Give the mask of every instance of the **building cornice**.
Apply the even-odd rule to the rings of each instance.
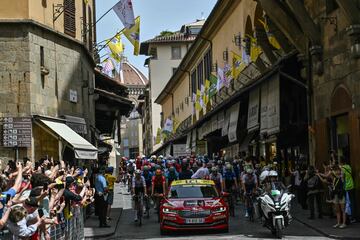
[[[87,57],[93,66],[95,67],[96,65],[95,61],[92,55],[86,47],[82,42],[63,33],[59,31],[55,30],[48,26],[44,24],[38,22],[31,19],[0,19],[0,24],[17,24],[30,25],[34,26],[43,30],[45,30],[52,34],[54,34],[60,37],[61,38],[71,42],[77,45],[83,49]]]
[[[234,10],[236,5],[240,3],[240,0],[236,0],[232,1],[217,1],[217,2],[209,16],[205,22],[201,30],[179,65],[179,66],[174,74],[167,83],[155,101],[156,103],[161,104],[165,99],[168,93],[172,91],[179,82],[179,80],[186,71],[190,71],[192,69],[189,69],[193,63],[193,62],[197,60],[198,56],[202,53],[202,49],[208,45],[209,41],[208,39],[213,37],[217,32],[228,17]],[[233,11],[229,11],[230,8]]]

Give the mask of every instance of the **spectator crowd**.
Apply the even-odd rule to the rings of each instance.
[[[91,187],[88,169],[83,169],[79,167],[69,166],[63,161],[55,161],[52,159],[44,158],[34,164],[27,158],[20,162],[10,161],[4,170],[2,170],[0,178],[0,231],[6,228],[10,231],[13,239],[50,239],[51,229],[55,226],[60,226],[65,230],[67,222],[73,218],[73,209],[78,208],[85,208],[94,201],[95,189]]]

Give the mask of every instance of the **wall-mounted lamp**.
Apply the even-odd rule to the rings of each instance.
[[[234,35],[233,42],[235,45],[235,46],[239,46],[237,47],[241,48],[241,33],[237,34],[239,35]]]
[[[226,49],[223,53],[223,59],[226,63],[228,60],[228,54],[229,56],[228,52],[228,48],[226,48]]]
[[[212,71],[213,72],[217,72],[218,65],[217,62],[214,64],[213,63],[211,67]]]

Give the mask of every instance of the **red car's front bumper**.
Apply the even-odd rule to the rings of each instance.
[[[211,230],[228,230],[228,216],[227,212],[222,214],[214,214],[204,219],[204,223],[193,224],[189,224],[185,223],[185,218],[183,218],[175,214],[167,214],[162,215],[161,220],[160,226],[161,230],[166,231],[173,231],[194,230],[198,230],[202,229]]]

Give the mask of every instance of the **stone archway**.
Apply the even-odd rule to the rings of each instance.
[[[331,103],[330,107],[331,111],[331,115],[333,116],[349,112],[352,108],[352,97],[351,93],[345,85],[341,84],[335,88],[331,97]]]

